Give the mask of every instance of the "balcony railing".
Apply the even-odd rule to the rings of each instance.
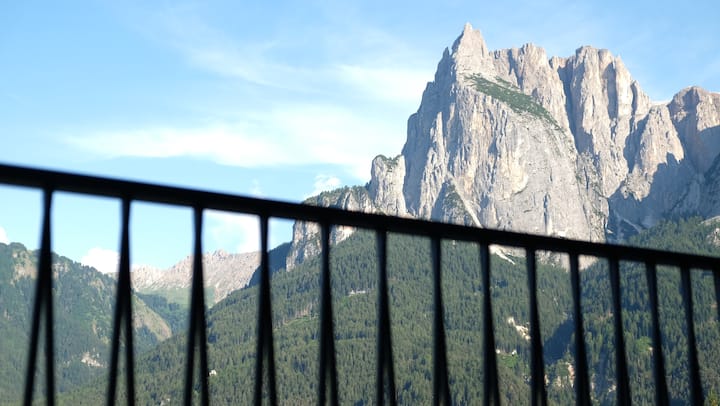
[[[396,404],[396,394],[386,257],[388,233],[401,233],[429,237],[432,242],[433,300],[434,304],[433,335],[432,393],[435,404],[451,404],[442,298],[441,239],[478,243],[481,261],[484,339],[484,371],[482,384],[485,404],[500,404],[490,278],[490,244],[512,247],[526,251],[530,314],[530,391],[532,404],[547,404],[547,397],[536,282],[536,258],[538,250],[568,254],[574,315],[575,377],[576,404],[591,405],[591,389],[584,336],[579,269],[579,256],[589,256],[606,259],[609,265],[615,344],[616,391],[618,404],[629,404],[631,399],[621,306],[620,260],[645,264],[652,322],[653,370],[656,404],[669,404],[659,316],[656,271],[657,266],[671,266],[679,269],[686,324],[690,398],[691,404],[702,404],[704,400],[695,334],[691,285],[691,268],[712,271],[716,300],[720,304],[720,259],[710,257],[477,228],[267,200],[217,193],[11,166],[0,165],[0,183],[33,188],[44,192],[43,218],[35,301],[33,309],[24,398],[25,405],[33,404],[40,326],[44,323],[45,360],[46,400],[51,406],[55,400],[52,277],[51,213],[54,193],[63,191],[118,199],[122,202],[120,267],[117,281],[107,404],[115,404],[119,365],[121,332],[125,334],[126,395],[129,405],[135,400],[133,338],[129,250],[129,218],[133,202],[154,202],[190,208],[194,211],[194,262],[187,344],[187,357],[184,389],[186,405],[192,402],[196,348],[199,354],[200,401],[209,405],[207,345],[201,243],[203,211],[208,209],[254,215],[260,219],[261,271],[259,286],[254,397],[255,404],[261,404],[263,383],[267,387],[270,404],[277,404],[268,239],[268,221],[277,218],[320,223],[322,252],[318,399],[320,404],[339,404],[330,277],[330,227],[338,225],[370,229],[376,232],[379,267],[378,277],[376,403]]]

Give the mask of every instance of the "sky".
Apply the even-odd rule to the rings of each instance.
[[[407,117],[418,109],[423,89],[432,78],[444,49],[452,44],[468,22],[481,31],[490,49],[517,47],[529,42],[545,47],[548,56],[571,56],[579,46],[590,45],[618,54],[643,89],[656,101],[669,101],[676,92],[692,84],[720,92],[720,8],[715,1],[602,1],[395,1],[120,1],[4,2],[0,6],[0,161],[4,163],[135,180],[295,202],[342,185],[364,184],[369,180],[371,159],[378,154],[399,155],[405,140]],[[120,202],[57,192],[53,208],[53,251],[107,271],[114,269],[119,245]],[[190,254],[192,247],[192,215],[189,209],[133,203],[131,219],[131,263],[166,268]],[[33,249],[39,246],[41,195],[36,191],[0,185],[0,242],[18,241]],[[205,251],[245,252],[258,249],[257,218],[206,211],[203,241]],[[271,245],[290,240],[291,222],[271,222]]]

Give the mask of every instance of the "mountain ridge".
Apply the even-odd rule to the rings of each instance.
[[[371,180],[364,186],[337,189],[308,199],[306,203],[371,212],[594,241],[621,241],[667,217],[698,215],[709,217],[719,209],[720,203],[708,200],[707,191],[713,189],[711,169],[720,170],[714,163],[720,152],[720,94],[692,86],[681,90],[667,103],[652,102],[619,58],[607,50],[582,45],[570,57],[548,57],[544,49],[535,45],[490,51],[481,33],[467,23],[459,37],[444,51],[432,82],[427,83],[418,111],[408,118],[406,143],[397,157],[378,156],[371,162]],[[287,270],[320,251],[317,226],[299,222],[295,223]],[[336,228],[331,236],[331,243],[338,243],[353,233],[351,228]]]
[[[54,329],[57,388],[59,393],[71,390],[103,374],[109,366],[115,301],[117,283],[112,277],[61,255],[53,254],[52,274],[54,311]],[[0,404],[17,404],[21,402],[22,386],[17,383],[22,382],[27,366],[27,352],[29,348],[33,306],[37,280],[38,250],[29,250],[22,244],[14,242],[9,244],[0,243],[0,378]],[[139,354],[170,337],[173,333],[167,322],[144,301],[133,294],[133,321],[135,349]],[[43,366],[38,366],[38,377],[44,374]]]
[[[204,285],[210,296],[209,306],[223,299],[230,293],[247,285],[250,281],[260,262],[260,252],[236,253],[229,253],[223,250],[219,250],[203,255],[203,267]],[[192,281],[193,267],[193,256],[189,255],[166,270],[148,266],[140,266],[133,269],[131,276],[133,288],[142,293],[158,293],[172,301],[178,301],[184,304],[189,298],[189,294]]]

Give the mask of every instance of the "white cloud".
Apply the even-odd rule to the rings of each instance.
[[[319,174],[315,176],[314,187],[313,191],[309,194],[304,197],[306,198],[317,195],[324,191],[334,190],[342,185],[342,181],[338,177],[330,175],[323,174]]]
[[[207,226],[212,242],[213,249],[222,248],[234,252],[242,253],[260,251],[260,225],[258,216],[239,214],[210,210],[206,212]]]
[[[143,157],[150,158],[191,157],[211,160],[221,164],[245,167],[264,167],[284,165],[323,164],[341,165],[361,180],[368,179],[371,159],[379,153],[395,154],[400,151],[404,138],[404,120],[397,120],[394,125],[341,107],[328,105],[291,105],[263,113],[247,113],[245,120],[195,128],[185,128],[168,126],[100,132],[64,137],[67,143],[77,148],[109,158],[120,157]]]
[[[120,7],[127,23],[142,35],[177,54],[179,61],[215,76],[229,87],[251,92],[257,112],[232,103],[213,110],[214,123],[189,126],[171,121],[120,128],[101,128],[83,132],[75,130],[64,140],[78,149],[105,157],[145,157],[149,158],[190,157],[243,167],[264,167],[286,165],[325,164],[340,165],[358,181],[369,180],[370,161],[378,154],[395,155],[400,152],[405,138],[407,117],[419,104],[423,88],[432,77],[436,54],[430,62],[417,55],[415,49],[387,32],[367,24],[349,24],[344,7],[321,6],[333,21],[342,22],[342,31],[324,26],[304,31],[301,37],[293,27],[279,26],[260,36],[218,23],[212,19],[215,12],[198,3],[180,5]],[[297,50],[310,45],[308,54],[298,59]],[[198,102],[187,100],[190,107]],[[354,44],[350,51],[347,44]]]
[[[10,242],[7,234],[5,229],[2,227],[0,227],[0,243],[7,244],[11,243]]]
[[[427,83],[433,79],[431,70],[433,66],[428,66],[427,70],[412,69],[407,67],[392,68],[352,65],[340,65],[335,69],[339,80],[344,81],[354,87],[353,91],[359,91],[376,100],[405,106],[412,108],[419,105],[423,91]]]
[[[260,186],[260,182],[256,179],[252,179],[252,186],[249,192],[251,196],[256,197],[262,198],[266,196],[265,195]]]
[[[84,265],[93,267],[103,273],[113,273],[118,272],[119,260],[119,252],[102,248],[96,247],[91,249],[81,258],[80,262]]]

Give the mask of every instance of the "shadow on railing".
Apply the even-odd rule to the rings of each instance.
[[[478,243],[481,262],[484,337],[483,352],[485,361],[482,386],[485,404],[500,404],[490,276],[490,245],[495,244],[517,248],[526,251],[530,314],[530,385],[532,404],[547,404],[547,397],[542,342],[540,332],[536,276],[536,253],[541,250],[568,254],[572,291],[575,346],[575,366],[574,387],[577,405],[591,405],[591,389],[584,336],[578,258],[583,255],[607,259],[609,266],[615,345],[616,392],[618,404],[629,404],[631,400],[621,306],[619,261],[631,261],[645,264],[652,322],[653,370],[656,404],[668,404],[669,400],[659,318],[656,266],[665,265],[679,268],[687,332],[690,399],[693,404],[702,404],[704,400],[695,335],[690,269],[710,270],[713,274],[716,299],[720,303],[720,259],[716,258],[615,245],[594,243],[454,225],[251,198],[172,187],[0,165],[0,183],[40,189],[44,192],[42,235],[24,395],[24,404],[32,404],[41,323],[45,323],[45,371],[54,371],[51,233],[50,226],[53,193],[62,191],[115,198],[122,200],[120,268],[118,275],[107,404],[115,404],[121,333],[125,335],[126,388],[128,403],[133,404],[135,399],[133,338],[129,250],[129,221],[132,203],[137,201],[161,203],[192,208],[194,212],[194,262],[187,344],[187,358],[184,391],[185,405],[192,402],[196,348],[199,354],[200,399],[203,404],[209,404],[207,348],[201,241],[203,210],[209,209],[255,215],[260,219],[261,260],[259,288],[254,396],[255,404],[261,404],[263,383],[267,387],[270,404],[277,404],[270,276],[268,252],[268,222],[272,217],[320,223],[322,258],[318,399],[320,404],[339,404],[330,278],[330,227],[336,225],[365,228],[376,231],[379,268],[378,274],[376,403],[397,404],[387,276],[387,236],[389,232],[423,236],[431,238],[433,281],[433,340],[432,395],[435,403],[451,404],[447,362],[441,279],[441,239]],[[55,373],[45,373],[47,402],[51,406],[55,400]]]

